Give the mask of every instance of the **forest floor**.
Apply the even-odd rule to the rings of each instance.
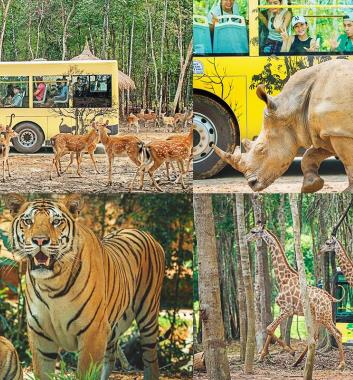
[[[194,180],[193,184],[194,192],[201,193],[253,193],[243,175],[237,172],[232,168],[228,166],[214,177],[204,180]],[[324,161],[320,169],[320,174],[325,182],[324,187],[318,192],[329,193],[334,193],[341,192],[347,188],[348,184],[348,179],[345,173],[343,166],[340,161],[333,158]],[[279,178],[271,185],[261,193],[297,193],[301,191],[303,177],[300,165],[300,159],[296,159],[285,174]]]
[[[10,153],[10,160],[11,178],[6,177],[6,183],[0,182],[0,192],[23,192],[60,193],[73,192],[96,193],[108,193],[127,192],[130,184],[136,172],[136,167],[128,157],[116,157],[113,165],[112,186],[107,187],[108,175],[108,168],[107,159],[103,147],[99,148],[100,153],[96,153],[95,156],[100,174],[96,174],[92,163],[89,156],[85,153],[81,167],[82,178],[76,174],[76,161],[73,165],[70,172],[58,177],[54,169],[53,174],[53,180],[48,179],[53,156],[51,148],[44,148],[39,152],[35,154],[21,154],[13,152]],[[186,185],[186,189],[182,189],[181,183],[176,184],[167,180],[166,175],[165,164],[155,174],[156,179],[162,189],[166,192],[170,192],[187,193],[192,191],[192,171],[183,177]],[[152,128],[145,129],[140,128],[139,138],[143,141],[147,142],[158,139],[164,139],[174,134],[163,131],[156,131]],[[136,180],[133,192],[155,192],[157,191],[153,186],[148,175],[145,175],[144,190],[138,190],[139,183],[139,179]],[[63,169],[69,162],[69,154],[62,158]],[[126,128],[122,127],[120,133],[127,134]],[[176,172],[170,177],[176,179]],[[135,130],[129,133],[131,134],[135,133]]]
[[[285,352],[283,352],[276,346],[270,346],[270,357],[262,363],[255,363],[253,375],[245,375],[242,369],[242,365],[240,361],[239,352],[239,343],[228,346],[228,355],[230,366],[232,380],[295,380],[302,379],[305,360],[295,368],[292,365],[294,361],[292,356]],[[317,352],[315,358],[314,373],[313,380],[351,380],[353,377],[353,349],[345,346],[346,364],[346,370],[340,371],[335,369],[338,365],[338,350],[334,350],[324,353]],[[292,347],[296,350],[296,359],[301,351],[302,352],[305,346],[305,342],[292,341]],[[194,372],[193,380],[208,380],[206,372]]]

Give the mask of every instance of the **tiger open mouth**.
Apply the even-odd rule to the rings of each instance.
[[[48,256],[41,251],[39,251],[35,256],[31,256],[30,258],[31,270],[40,269],[44,269],[53,270],[55,260],[53,255]]]

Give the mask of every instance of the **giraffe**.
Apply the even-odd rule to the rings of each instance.
[[[295,315],[303,316],[304,312],[300,298],[300,289],[298,272],[291,267],[288,262],[283,249],[278,239],[273,233],[261,226],[252,229],[246,238],[248,242],[263,239],[269,248],[271,255],[275,275],[279,288],[279,293],[276,298],[276,302],[280,309],[280,314],[267,328],[267,337],[258,361],[262,361],[269,353],[269,345],[272,339],[279,343],[287,352],[294,356],[295,351],[282,340],[275,336],[274,332],[281,322],[290,316]],[[320,325],[324,326],[334,337],[337,343],[339,350],[339,364],[338,369],[344,369],[345,365],[345,356],[342,343],[342,335],[335,325],[332,318],[332,302],[340,302],[326,291],[312,286],[308,286],[309,301],[315,326],[315,339],[317,340]],[[295,364],[296,365],[301,361],[307,352],[307,347]]]
[[[342,245],[335,236],[333,236],[327,240],[323,246],[320,249],[318,253],[319,255],[325,253],[334,251],[338,260],[340,268],[350,286],[353,287],[353,261],[349,258]]]

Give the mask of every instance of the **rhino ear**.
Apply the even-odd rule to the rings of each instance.
[[[249,139],[245,138],[242,140],[242,144],[244,148],[245,152],[247,152],[251,149],[252,143]]]
[[[277,106],[272,97],[266,93],[265,88],[266,87],[262,84],[260,84],[257,88],[256,93],[259,98],[260,99],[266,103],[269,111],[276,111],[277,107]]]

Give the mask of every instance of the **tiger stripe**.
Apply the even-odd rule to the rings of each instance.
[[[0,380],[22,380],[23,378],[22,368],[19,360],[17,352],[11,342],[4,337],[0,336]]]
[[[124,229],[110,233],[100,241],[89,228],[77,220],[79,197],[70,196],[62,203],[44,200],[30,202],[20,201],[20,205],[13,207],[12,238],[14,254],[28,261],[26,277],[26,302],[29,339],[32,352],[34,373],[42,380],[49,380],[49,374],[54,372],[56,356],[60,349],[79,352],[78,372],[83,375],[88,369],[92,361],[96,363],[104,362],[100,380],[107,380],[113,369],[119,336],[130,327],[132,321],[136,320],[141,336],[142,357],[144,365],[144,380],[154,380],[159,378],[157,347],[159,329],[158,320],[161,288],[164,276],[164,251],[158,242],[147,232],[134,229]]]

